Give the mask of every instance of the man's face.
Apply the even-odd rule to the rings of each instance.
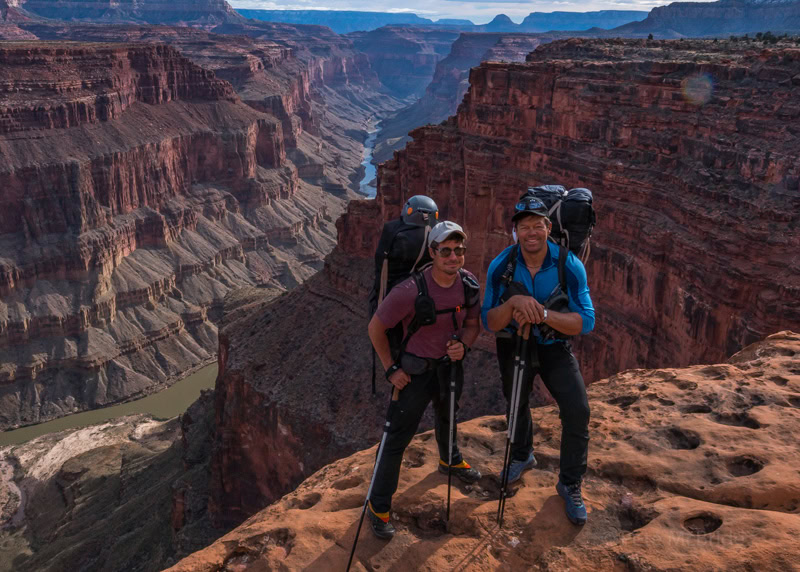
[[[439,244],[436,249],[430,248],[430,254],[432,258],[434,268],[449,275],[456,274],[460,268],[464,266],[464,242],[459,236],[458,238],[449,239]],[[456,249],[462,254],[456,255]]]
[[[531,215],[520,219],[516,224],[516,230],[519,243],[524,252],[530,254],[539,254],[546,246],[546,242],[550,232],[551,224],[547,218],[539,216]]]

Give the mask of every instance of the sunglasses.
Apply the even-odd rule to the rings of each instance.
[[[541,210],[546,212],[548,210],[546,206],[542,201],[537,198],[533,197],[525,197],[518,202],[515,207],[515,210],[519,212],[526,211]]]
[[[461,247],[450,248],[450,247],[437,248],[433,250],[439,253],[442,257],[447,258],[452,254],[450,253],[455,253],[459,257],[464,255],[466,251],[466,247],[461,246]]]

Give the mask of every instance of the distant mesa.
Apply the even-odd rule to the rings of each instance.
[[[675,2],[668,5],[654,8],[643,21],[629,23],[613,30],[624,36],[650,33],[660,37],[683,37],[722,36],[771,31],[777,34],[800,31],[800,1],[794,0],[722,0],[718,2]]]

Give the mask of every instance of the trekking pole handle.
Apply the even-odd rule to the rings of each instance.
[[[392,395],[392,401],[395,402],[399,400],[399,394],[400,390],[398,388],[394,387]]]

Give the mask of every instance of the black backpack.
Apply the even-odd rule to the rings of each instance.
[[[369,317],[373,315],[380,304],[392,288],[413,274],[432,262],[427,247],[427,238],[431,227],[406,224],[401,218],[385,223],[375,254],[375,275],[373,287],[369,299]],[[403,339],[403,327],[402,323],[386,331],[389,342],[393,360],[399,359],[400,349]],[[373,347],[372,352],[372,394],[376,395],[375,369],[376,365],[376,355]]]
[[[537,187],[531,187],[520,197],[533,196],[542,201],[547,207],[549,211],[549,217],[552,223],[551,238],[555,243],[567,248],[583,262],[587,262],[590,252],[590,238],[596,222],[596,214],[593,208],[593,196],[591,190],[584,188],[577,188],[567,191],[562,185],[544,185]]]
[[[429,264],[431,260],[427,247],[427,238],[431,228],[405,224],[402,219],[396,219],[385,224],[375,254],[375,274],[374,283],[369,300],[369,312],[370,316],[374,313],[378,306],[393,287],[407,278],[414,272]]]

